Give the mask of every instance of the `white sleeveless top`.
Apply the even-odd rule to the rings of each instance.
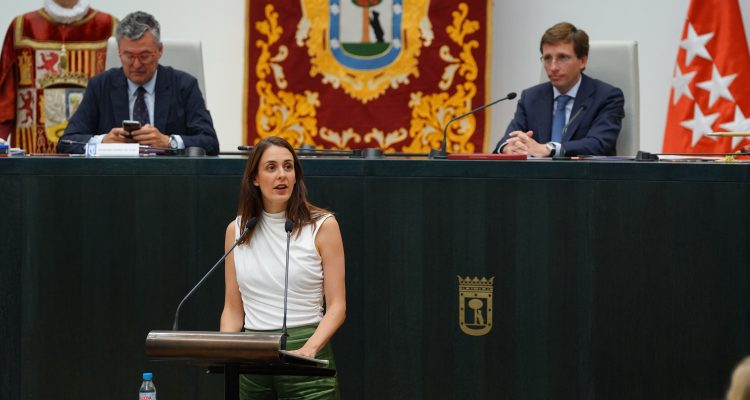
[[[283,320],[284,288],[287,235],[285,231],[286,213],[282,212],[273,214],[264,212],[256,227],[249,242],[238,246],[233,251],[238,284],[243,303],[245,316],[244,327],[253,330],[268,330],[281,329]],[[326,214],[313,224],[306,225],[301,230],[298,238],[295,232],[291,234],[289,264],[289,285],[287,305],[287,327],[295,327],[319,323],[323,316],[323,272],[321,258],[314,243],[321,224],[333,214]],[[239,238],[241,231],[239,224],[240,217],[236,218],[235,237]]]

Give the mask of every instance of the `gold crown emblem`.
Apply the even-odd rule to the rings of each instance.
[[[86,74],[81,72],[70,72],[68,73],[47,75],[39,81],[40,87],[45,88],[61,86],[69,86],[86,87],[88,82],[88,78]]]
[[[483,276],[480,280],[478,277],[470,278],[468,275],[465,279],[460,276],[457,276],[459,284],[459,291],[486,292],[493,292],[494,276],[488,279]]]
[[[493,324],[493,304],[492,306],[494,277],[488,278],[469,277],[463,278],[458,275],[459,290],[458,303],[458,313],[460,329],[465,333],[472,336],[483,336],[491,331]]]

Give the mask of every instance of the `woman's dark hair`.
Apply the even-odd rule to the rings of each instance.
[[[286,209],[286,217],[294,223],[293,233],[299,234],[301,227],[316,221],[322,217],[327,211],[313,205],[307,199],[307,191],[304,181],[303,171],[298,157],[292,146],[286,141],[279,137],[273,136],[261,140],[255,145],[246,165],[241,185],[238,212],[240,219],[240,226],[244,227],[251,218],[256,217],[259,223],[263,216],[263,200],[260,188],[253,184],[258,172],[261,157],[269,147],[274,146],[286,148],[292,155],[296,181]],[[252,231],[239,243],[246,243],[251,239]]]

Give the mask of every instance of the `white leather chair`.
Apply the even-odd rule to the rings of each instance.
[[[178,40],[162,39],[163,47],[163,54],[159,64],[170,66],[191,74],[198,80],[199,87],[206,101],[207,95],[204,80],[204,74],[202,52],[202,45],[200,41]],[[109,38],[105,65],[107,69],[119,67],[122,65],[118,53],[118,48],[115,36]]]
[[[622,128],[616,146],[617,155],[624,156],[634,156],[640,149],[640,112],[638,46],[636,41],[590,41],[588,62],[584,73],[591,77],[601,80],[622,89],[625,99],[625,116],[622,123]],[[542,66],[541,82],[549,81]]]

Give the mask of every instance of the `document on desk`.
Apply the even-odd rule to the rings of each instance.
[[[659,161],[689,161],[693,162],[698,161],[709,161],[711,162],[724,160],[725,156],[713,156],[693,155],[695,156],[687,155],[678,155],[658,154]]]

